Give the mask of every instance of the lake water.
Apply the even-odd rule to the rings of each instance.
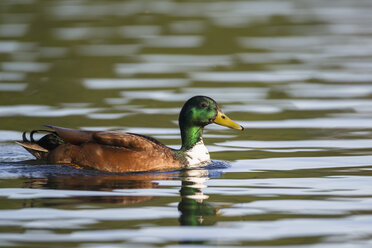
[[[149,247],[226,247],[337,248],[372,247],[372,0],[334,0],[180,1],[50,0],[0,0],[0,247],[71,247],[88,248]],[[177,118],[184,101],[194,95],[206,95],[214,98],[229,116],[247,128],[242,132],[213,125],[206,127],[204,139],[214,162],[207,167],[194,170],[135,174],[113,174],[80,170],[73,167],[33,162],[31,155],[12,141],[21,139],[22,130],[37,129],[46,124],[90,130],[123,130],[149,135],[172,147],[178,147],[180,142]]]

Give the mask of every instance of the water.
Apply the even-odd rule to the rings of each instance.
[[[367,0],[190,1],[101,1],[67,1],[1,0],[0,8],[0,247],[77,247],[81,248],[152,247],[255,247],[348,248],[372,246],[372,86],[372,2]],[[214,162],[207,167],[194,170],[135,174],[112,174],[32,161],[32,156],[12,142],[21,138],[22,131],[40,128],[44,124],[91,130],[120,130],[150,135],[175,148],[179,147],[178,113],[185,100],[194,95],[207,95],[214,98],[229,116],[246,127],[244,133],[213,125],[206,127],[205,140]]]

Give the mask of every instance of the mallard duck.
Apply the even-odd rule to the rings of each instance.
[[[45,125],[51,130],[34,130],[30,132],[30,141],[26,137],[26,132],[23,133],[23,141],[15,141],[20,145],[30,152],[37,159],[46,161],[50,163],[63,164],[70,164],[82,167],[87,167],[101,171],[112,172],[130,172],[175,170],[183,168],[203,166],[210,163],[210,156],[208,151],[203,142],[202,135],[204,126],[214,123],[242,131],[244,128],[227,117],[221,110],[217,103],[211,98],[204,96],[194,96],[185,103],[179,115],[179,125],[181,133],[182,145],[178,150],[170,148],[153,138],[143,135],[127,132],[105,131],[86,131],[59,127],[50,125]],[[34,140],[33,134],[42,131],[48,133],[37,141]]]

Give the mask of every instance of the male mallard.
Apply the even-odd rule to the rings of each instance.
[[[31,142],[27,140],[25,132],[23,135],[23,141],[17,141],[18,144],[22,146],[38,159],[47,161],[51,163],[72,164],[109,172],[129,172],[174,170],[183,168],[200,166],[205,165],[210,162],[209,152],[204,145],[202,137],[203,128],[209,124],[214,123],[239,130],[245,129],[227,117],[221,110],[214,100],[205,96],[195,96],[188,100],[184,105],[179,116],[179,124],[181,132],[182,142],[182,147],[178,150],[172,149],[164,145],[156,139],[143,135],[125,132],[103,131],[85,131],[65,128],[47,125],[51,130],[35,130],[30,133]],[[33,134],[39,131],[50,132],[37,141],[33,140]]]

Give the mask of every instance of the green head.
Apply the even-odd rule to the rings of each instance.
[[[194,96],[187,101],[184,105],[180,113],[179,120],[179,125],[181,130],[182,142],[182,149],[188,149],[194,146],[201,138],[203,129],[206,125],[214,123],[225,126],[235,129],[239,130],[243,130],[244,128],[227,117],[221,110],[217,103],[212,99],[208,97],[204,96]]]

